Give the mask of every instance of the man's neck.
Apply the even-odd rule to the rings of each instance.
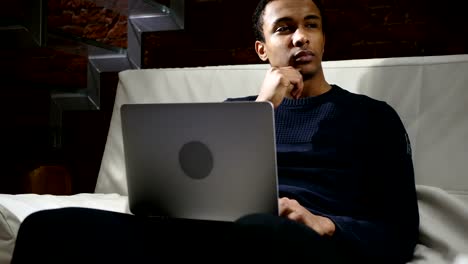
[[[311,97],[320,95],[330,90],[331,86],[327,83],[322,72],[320,72],[313,76],[303,76],[304,78],[304,88],[301,97]]]

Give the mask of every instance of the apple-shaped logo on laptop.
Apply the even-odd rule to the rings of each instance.
[[[207,146],[203,143],[199,141],[190,141],[182,146],[179,152],[179,162],[183,171],[184,171],[186,175],[194,179],[203,179],[209,175],[213,168],[213,157],[211,152]]]

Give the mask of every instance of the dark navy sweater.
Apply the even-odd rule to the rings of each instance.
[[[345,90],[333,84],[331,90],[319,96],[297,99],[285,99],[275,111],[278,175],[280,196],[294,199],[314,213],[328,217],[336,224],[334,238],[349,244],[349,247],[367,255],[385,258],[393,263],[404,263],[411,259],[418,234],[419,219],[410,143],[405,129],[397,113],[387,103],[373,99],[367,96],[355,94]],[[231,98],[226,101],[255,101],[256,95],[242,98]]]

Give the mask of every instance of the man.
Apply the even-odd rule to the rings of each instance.
[[[327,84],[321,64],[325,43],[323,12],[319,0],[266,0],[259,3],[254,19],[254,28],[257,38],[255,49],[261,60],[269,62],[272,67],[267,73],[260,91],[257,97],[238,98],[233,100],[271,101],[275,107],[278,153],[280,200],[281,215],[306,225],[322,236],[331,236],[362,256],[376,259],[375,263],[403,263],[410,260],[417,240],[419,219],[410,144],[404,127],[395,111],[388,105],[365,96],[352,94],[335,85]]]
[[[221,254],[231,260],[246,260],[309,261],[313,263],[404,263],[410,261],[417,238],[419,222],[411,154],[405,130],[398,116],[390,106],[365,96],[353,94],[326,82],[321,64],[325,43],[323,28],[323,13],[317,0],[261,0],[254,16],[254,25],[257,35],[255,49],[261,59],[271,64],[258,95],[250,97],[227,99],[231,101],[245,100],[270,101],[274,105],[277,139],[280,200],[280,216],[262,215],[248,215],[233,223],[202,221],[144,219],[128,215],[89,209],[60,209],[32,214],[24,221],[19,233],[13,263],[24,263],[32,259],[51,263],[63,261],[76,262],[87,260],[110,262],[173,260],[198,260],[218,262],[225,260],[212,255]]]

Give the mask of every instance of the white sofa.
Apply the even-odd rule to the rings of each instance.
[[[443,56],[331,61],[324,62],[325,75],[328,81],[349,90],[387,101],[400,115],[408,131],[412,143],[421,221],[420,242],[417,246],[412,263],[432,263],[455,264],[468,263],[468,55]],[[95,192],[66,196],[26,194],[14,195],[0,194],[0,263],[9,263],[20,223],[28,215],[38,210],[70,206],[80,206],[129,213],[128,206],[119,110],[120,105],[124,103],[221,101],[225,98],[256,94],[268,65],[259,64],[190,68],[129,70],[121,72],[113,114]]]

